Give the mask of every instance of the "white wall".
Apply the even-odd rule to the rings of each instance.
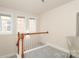
[[[77,21],[76,21],[77,23],[76,26],[77,24],[76,29],[76,36],[79,36],[79,11],[77,14]]]
[[[1,35],[0,33],[0,57],[3,56],[7,56],[5,55],[16,53],[16,44],[17,40],[16,29],[17,29],[16,26],[16,16],[37,16],[32,14],[22,12],[20,11],[7,8],[0,7],[0,13],[9,14],[11,14],[13,18],[14,19],[12,19],[14,23],[13,26],[13,33],[11,34]]]
[[[59,47],[67,50],[67,43],[66,42],[67,38],[65,37],[70,36],[76,36],[76,22],[77,18],[76,20],[77,16],[77,12],[79,12],[79,0],[75,0],[71,2],[61,6],[57,8],[51,10],[45,13],[40,16],[40,31],[43,31],[48,30],[49,32],[48,36],[41,36],[43,37],[42,41],[45,42],[46,42]]]

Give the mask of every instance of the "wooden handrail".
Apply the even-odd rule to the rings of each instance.
[[[43,34],[47,34],[49,32],[36,32],[34,33],[24,33],[24,35],[32,35]]]
[[[48,30],[47,32],[41,32],[29,33],[24,33],[20,34],[18,31],[18,55],[20,52],[19,53],[20,49],[20,39],[22,39],[22,52],[21,57],[24,58],[24,36],[27,35],[31,35],[44,34],[48,34]]]

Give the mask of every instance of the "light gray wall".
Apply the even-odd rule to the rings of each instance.
[[[78,11],[79,13],[79,0],[75,0],[71,2],[61,6],[57,8],[51,10],[41,15],[40,16],[40,30],[43,31],[48,30],[49,32],[50,33],[46,36],[48,37],[42,36],[42,42],[46,42],[61,48],[64,50],[68,50],[67,44],[66,40],[68,39],[65,37],[70,36],[76,36],[76,27],[77,15],[76,15]]]
[[[0,57],[5,55],[12,54],[16,52],[16,45],[17,35],[0,35]]]
[[[76,36],[79,36],[79,11],[76,16],[77,16],[77,20],[76,29]]]

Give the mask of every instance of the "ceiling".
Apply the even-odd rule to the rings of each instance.
[[[44,4],[43,2],[40,1],[42,0],[0,0],[0,6],[2,7],[11,8],[12,9],[21,11],[31,13],[37,15],[39,15],[49,10],[57,7],[61,5],[69,2],[73,0],[45,0]]]

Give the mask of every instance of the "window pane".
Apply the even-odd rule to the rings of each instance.
[[[12,27],[11,29],[11,21],[9,19],[7,22],[7,31],[11,31]]]
[[[24,23],[25,19],[24,17],[17,17],[17,31],[22,33],[23,32],[25,31],[25,21]]]
[[[11,26],[7,26],[7,31],[11,31]]]
[[[2,20],[2,31],[5,32],[7,31],[7,21],[6,20]]]
[[[36,32],[36,18],[29,18],[29,31],[32,32]]]

